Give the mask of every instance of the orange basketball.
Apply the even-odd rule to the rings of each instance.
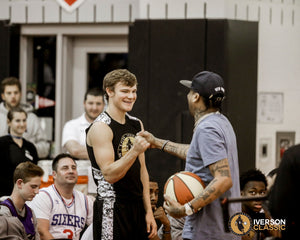
[[[164,194],[168,195],[170,197],[181,204],[184,204],[190,201],[200,194],[204,189],[205,185],[201,178],[195,174],[187,171],[182,171],[173,175],[169,178],[165,184],[164,189]]]

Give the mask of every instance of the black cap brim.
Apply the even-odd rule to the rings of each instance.
[[[180,83],[184,86],[190,89],[191,89],[192,81],[188,80],[180,80]]]

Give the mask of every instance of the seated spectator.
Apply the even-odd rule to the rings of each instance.
[[[153,211],[155,220],[162,224],[161,225],[156,236],[150,240],[182,240],[182,231],[184,226],[185,218],[185,217],[177,219],[170,216],[170,215],[166,214],[162,206],[161,206],[157,208],[158,196],[159,190],[158,183],[154,181],[150,181],[149,185],[150,193],[151,206]]]
[[[251,169],[240,175],[240,181],[241,195],[246,197],[265,196],[267,192],[267,181],[265,176],[260,170],[256,169]],[[242,211],[250,216],[252,220],[257,219],[271,219],[271,217],[267,210],[263,206],[263,200],[254,200],[252,201],[242,201]],[[251,230],[249,234],[242,237],[243,240],[254,239],[264,239],[269,236],[276,236],[274,237],[280,236],[280,231],[272,231],[264,230],[262,231],[258,230],[255,232]]]
[[[8,217],[9,216],[0,216],[0,239],[13,240],[28,240],[28,238],[23,225],[18,218],[12,216]]]
[[[31,201],[38,192],[41,182],[41,178],[44,173],[42,169],[38,166],[30,162],[23,162],[18,165],[15,170],[13,175],[14,185],[12,193],[7,199],[0,203],[0,215],[8,217],[15,216],[19,221],[19,226],[23,224],[23,229],[25,230],[27,239],[32,240],[39,240],[40,238],[37,229],[37,222],[36,217],[34,213],[31,208],[26,205],[25,201]],[[20,236],[20,232],[18,229],[19,235],[21,238],[23,234]]]
[[[0,137],[0,149],[2,164],[0,170],[0,181],[2,185],[0,189],[0,196],[6,196],[10,194],[13,187],[13,175],[14,171],[18,164],[22,162],[29,161],[37,164],[38,158],[37,151],[34,144],[24,139],[23,135],[27,128],[27,114],[21,107],[17,107],[10,110],[7,115],[8,135]]]
[[[26,111],[27,115],[27,129],[24,134],[24,138],[28,141],[32,142],[35,146],[37,150],[39,158],[46,158],[49,154],[50,145],[47,141],[45,131],[42,129],[39,118],[33,113],[33,107],[30,105],[21,103],[21,83],[17,78],[13,77],[9,77],[2,80],[0,88],[2,100],[4,101],[0,103],[0,136],[5,136],[8,132],[8,127],[6,123],[7,114],[9,110],[16,107],[20,107]]]
[[[100,114],[103,110],[105,105],[104,96],[103,92],[97,88],[91,88],[85,93],[83,102],[84,112],[80,117],[73,119],[65,123],[62,134],[62,147],[69,153],[74,157],[80,160],[88,160],[85,162],[89,164],[88,173],[88,186],[84,188],[76,188],[85,193],[96,196],[97,191],[97,187],[94,181],[91,168],[86,146],[86,135],[85,131],[90,125]]]
[[[70,154],[63,153],[56,156],[52,164],[54,184],[46,188],[42,188],[37,195],[29,205],[35,212],[37,219],[39,232],[42,240],[57,239],[63,238],[68,239],[79,240],[81,232],[86,226],[92,224],[93,214],[93,201],[82,193],[74,189],[78,176],[76,163]]]

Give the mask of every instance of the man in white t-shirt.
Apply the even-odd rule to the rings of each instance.
[[[41,239],[47,240],[54,239],[68,239],[79,240],[80,234],[84,228],[92,223],[93,219],[93,201],[81,192],[74,189],[78,176],[76,163],[72,156],[66,153],[63,153],[56,156],[52,164],[54,184],[53,184],[48,187],[40,189],[39,194],[37,194],[33,200],[28,204],[34,212],[36,216],[38,225],[38,229]]]
[[[62,147],[74,157],[80,160],[87,160],[89,159],[86,148],[86,135],[85,130],[97,117],[103,110],[105,105],[103,93],[99,88],[93,88],[88,90],[85,94],[83,103],[85,112],[79,117],[71,120],[65,123],[63,130],[62,137]],[[96,193],[96,186],[93,180],[91,171],[89,166],[89,174],[88,176],[89,180],[88,185],[88,189],[86,192],[94,194]]]

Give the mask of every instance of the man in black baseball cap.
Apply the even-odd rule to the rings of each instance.
[[[207,71],[203,71],[198,73],[192,78],[192,81],[188,80],[180,80],[180,83],[185,86],[199,93],[201,96],[209,98],[217,94],[225,94],[224,83],[222,78],[218,74],[211,72]]]
[[[203,71],[198,73],[192,78],[192,82],[191,80],[180,80],[180,83],[185,86],[192,90],[193,92],[197,93],[204,98],[204,103],[207,109],[210,107],[218,108],[216,109],[221,110],[221,104],[225,97],[225,92],[223,79],[217,74],[213,72],[207,71]]]
[[[156,148],[176,156],[186,161],[185,170],[196,174],[203,180],[206,186],[202,193],[184,205],[172,200],[170,196],[165,196],[165,202],[164,207],[168,214],[176,218],[180,218],[186,216],[182,237],[184,239],[195,240],[220,239],[230,240],[238,238],[234,234],[225,232],[220,201],[223,197],[231,198],[240,196],[239,177],[239,170],[236,139],[234,131],[228,119],[224,115],[220,113],[221,106],[225,96],[225,92],[223,80],[218,74],[206,71],[198,72],[191,80],[182,80],[179,82],[190,89],[187,98],[190,112],[195,120],[195,126],[191,144],[183,144],[157,138],[147,131],[143,131],[137,134],[143,136],[150,144],[150,148]],[[229,204],[229,216],[241,211],[241,204]]]

